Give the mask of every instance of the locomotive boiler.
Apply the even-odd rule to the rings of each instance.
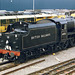
[[[45,54],[47,54],[59,51],[60,50],[62,50],[70,47],[75,46],[75,19],[65,18],[67,19],[45,19],[37,22],[33,24],[29,24],[25,22],[17,22],[8,26],[7,30],[8,31],[4,33],[0,33],[0,58],[3,58],[3,60],[6,59],[10,61],[24,62],[26,60],[31,58],[35,58]]]

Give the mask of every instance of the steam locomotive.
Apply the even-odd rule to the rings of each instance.
[[[10,61],[16,61],[21,63],[27,60],[27,59],[34,58],[38,57],[45,54],[56,52],[60,50],[63,50],[70,47],[75,46],[75,19],[71,18],[61,19],[54,18],[56,19],[47,19],[41,20],[33,24],[29,24],[25,22],[17,22],[13,24],[10,24],[7,29],[7,32],[3,33],[0,33],[0,58],[3,58],[3,60],[6,59]]]

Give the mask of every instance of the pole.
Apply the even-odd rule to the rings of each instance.
[[[11,1],[12,3],[12,0]]]
[[[1,9],[1,0],[0,1],[0,11]]]
[[[33,12],[35,8],[34,7],[34,0],[33,1]]]

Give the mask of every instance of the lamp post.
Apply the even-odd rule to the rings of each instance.
[[[12,3],[12,0],[11,1]]]
[[[35,4],[34,0],[33,1],[33,12],[35,8],[34,7],[34,2]]]
[[[1,0],[0,1],[0,11],[1,9]]]

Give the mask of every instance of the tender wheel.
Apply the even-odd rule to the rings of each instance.
[[[47,50],[48,54],[52,53],[52,46],[50,45],[51,46],[47,46]]]
[[[34,57],[36,58],[40,56],[40,51],[38,49],[34,49]]]
[[[63,50],[68,48],[69,44],[69,42],[67,41],[63,43],[62,44],[62,48]]]
[[[56,45],[57,51],[63,50],[62,49],[62,43],[57,43],[57,47]]]
[[[57,45],[56,43],[53,47],[53,52],[57,52],[58,50]]]
[[[70,44],[71,46],[75,46],[75,39],[74,38],[70,40]]]
[[[61,43],[56,43],[53,47],[53,52],[57,52],[61,50],[62,48],[61,47]]]

